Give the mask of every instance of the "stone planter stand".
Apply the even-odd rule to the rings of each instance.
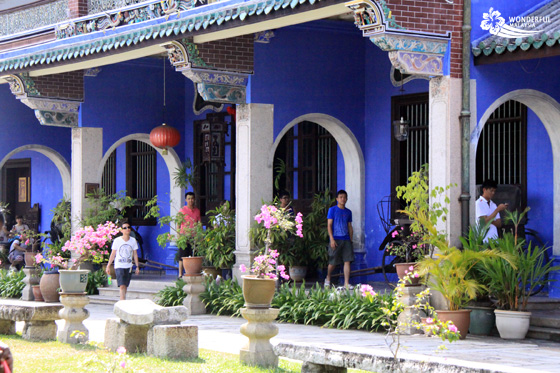
[[[32,288],[33,285],[39,285],[39,278],[37,277],[39,270],[34,267],[24,267],[23,270],[26,276],[22,281],[26,284],[23,290],[22,296],[22,300],[27,301],[33,301],[34,299]]]
[[[272,308],[266,309],[255,309],[241,308],[241,314],[248,322],[242,325],[240,329],[241,333],[249,338],[248,342],[240,349],[240,359],[242,363],[249,365],[257,365],[262,367],[273,368],[278,367],[278,356],[274,353],[273,348],[269,340],[278,334],[278,328],[273,322],[277,317],[279,313],[279,309]]]
[[[63,327],[58,330],[57,336],[59,341],[63,343],[67,343],[76,344],[82,342],[88,341],[89,337],[89,332],[82,322],[89,317],[89,311],[85,307],[90,301],[86,293],[80,294],[68,294],[60,293],[60,300],[64,307],[63,309],[59,311],[59,316],[64,320]],[[84,334],[77,334],[71,335],[76,331],[80,332]]]
[[[412,322],[421,322],[421,318],[426,316],[424,312],[414,308],[416,301],[416,295],[425,290],[425,286],[419,285],[414,286],[408,286],[404,288],[400,301],[406,306],[398,317],[398,323],[400,330],[400,334],[406,335],[421,334],[424,332],[411,325]]]
[[[188,284],[183,287],[183,291],[188,294],[182,304],[188,309],[190,315],[198,315],[206,313],[206,309],[204,304],[201,300],[199,296],[201,293],[205,291],[205,286],[204,284],[205,276],[192,276],[184,275],[183,280]]]

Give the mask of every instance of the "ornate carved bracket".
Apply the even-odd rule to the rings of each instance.
[[[218,70],[207,64],[200,58],[196,45],[185,40],[175,41],[162,45],[168,50],[168,58],[176,70],[180,72],[195,83],[198,92],[205,101],[212,102],[232,104],[241,104],[246,102],[246,88],[248,81],[248,74],[238,73]]]
[[[37,118],[42,125],[69,127],[78,127],[80,101],[64,100],[55,98],[43,97],[35,87],[34,81],[26,74],[16,74],[2,77],[9,83],[11,90],[15,97],[27,106],[34,110]]]
[[[355,25],[363,32],[364,37],[367,37],[382,50],[389,52],[389,57],[393,66],[404,74],[431,76],[443,76],[444,57],[450,37],[450,32],[444,35],[414,31],[406,31],[395,22],[383,0],[376,1],[364,0],[355,0],[345,4],[354,12]]]

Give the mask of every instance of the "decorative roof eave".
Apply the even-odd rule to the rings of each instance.
[[[121,48],[133,47],[151,39],[162,39],[181,36],[213,26],[217,26],[234,21],[243,22],[247,17],[256,16],[298,6],[305,3],[312,5],[320,1],[324,2],[329,0],[228,0],[182,11],[180,5],[187,2],[182,1],[170,1],[179,5],[175,12],[159,17],[129,24],[119,24],[88,33],[73,35],[67,35],[62,38],[49,42],[0,54],[0,72],[4,73],[34,68],[72,59],[79,59]],[[87,24],[94,16],[90,16],[52,26],[52,28],[61,30],[65,24],[65,29],[72,28],[70,24]],[[107,14],[115,22],[114,17],[126,10],[131,11],[131,6]],[[153,1],[148,3],[141,3],[136,5],[153,5],[160,2]],[[75,31],[80,27],[73,26]]]
[[[483,36],[473,41],[471,45],[471,51],[475,57],[480,57],[489,56],[493,54],[502,55],[508,52],[517,52],[544,49],[560,44],[560,3],[556,1],[550,1],[543,4],[540,4],[528,10],[514,19],[525,20],[529,19],[533,22],[523,22],[519,25],[506,24],[503,18],[504,23],[500,27],[490,28],[490,32]],[[515,38],[502,37],[501,29],[510,30],[514,25],[517,32],[525,32],[531,35]],[[489,16],[497,19],[502,18],[500,13],[496,11]],[[493,9],[492,7],[489,12],[492,13]]]
[[[363,32],[363,36],[368,38],[383,51],[389,52],[389,57],[394,67],[403,73],[408,74],[427,76],[443,76],[443,60],[450,38],[450,32],[439,34],[407,30],[398,25],[391,15],[391,11],[387,7],[384,0],[373,1],[369,0],[354,0],[344,4],[353,11],[356,26]]]

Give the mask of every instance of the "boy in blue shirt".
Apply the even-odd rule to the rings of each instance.
[[[347,200],[347,193],[344,189],[337,192],[337,205],[330,208],[328,212],[328,232],[330,239],[328,271],[324,286],[327,287],[331,285],[331,274],[337,265],[344,263],[344,286],[349,289],[353,288],[349,283],[351,261],[354,262],[354,256],[352,242],[353,235],[352,218],[352,212],[345,207]]]

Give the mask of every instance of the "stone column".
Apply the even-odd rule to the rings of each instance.
[[[236,174],[235,178],[236,188],[236,263],[233,269],[233,276],[239,281],[241,274],[239,267],[242,263],[247,267],[251,267],[252,254],[248,231],[254,221],[254,217],[260,209],[263,200],[268,201],[272,199],[272,192],[273,188],[272,181],[273,174],[271,165],[268,165],[268,157],[273,144],[273,105],[263,104],[242,104],[237,106],[236,129]]]
[[[72,206],[72,230],[74,231],[81,220],[84,209],[86,208],[85,203],[86,192],[85,191],[85,183],[91,183],[100,184],[100,180],[97,176],[99,167],[102,161],[102,155],[103,151],[102,146],[102,128],[90,128],[81,127],[77,128],[72,128],[72,160],[71,164],[72,180],[72,190],[71,194]]]
[[[34,285],[39,285],[39,278],[37,277],[38,271],[35,267],[24,267],[23,272],[25,273],[25,277],[22,281],[26,284],[22,292],[22,300],[28,301],[32,301],[35,299],[33,294],[32,287]]]
[[[444,187],[455,182],[457,186],[450,189],[447,194],[450,200],[447,222],[439,224],[438,229],[447,231],[451,245],[458,245],[461,232],[461,205],[459,199],[461,192],[461,139],[462,135],[460,118],[461,108],[461,79],[444,76],[430,79],[429,89],[429,171],[430,188],[437,186]]]
[[[183,280],[188,284],[183,287],[183,291],[188,294],[183,303],[183,304],[188,310],[188,315],[197,315],[206,313],[206,309],[204,304],[199,296],[205,289],[204,281],[206,276],[182,276]]]
[[[248,322],[242,325],[240,329],[241,333],[250,339],[240,350],[240,361],[248,365],[257,365],[262,367],[273,368],[278,367],[278,356],[274,353],[273,348],[269,340],[278,334],[278,328],[273,322],[277,317],[279,313],[279,309],[272,308],[264,309],[257,309],[241,308],[241,314]]]
[[[62,328],[59,329],[57,335],[59,342],[66,343],[76,344],[88,341],[89,337],[89,332],[82,322],[89,317],[89,311],[85,307],[90,301],[86,293],[78,294],[66,294],[60,293],[60,301],[65,307],[59,311],[59,316],[64,320]]]

